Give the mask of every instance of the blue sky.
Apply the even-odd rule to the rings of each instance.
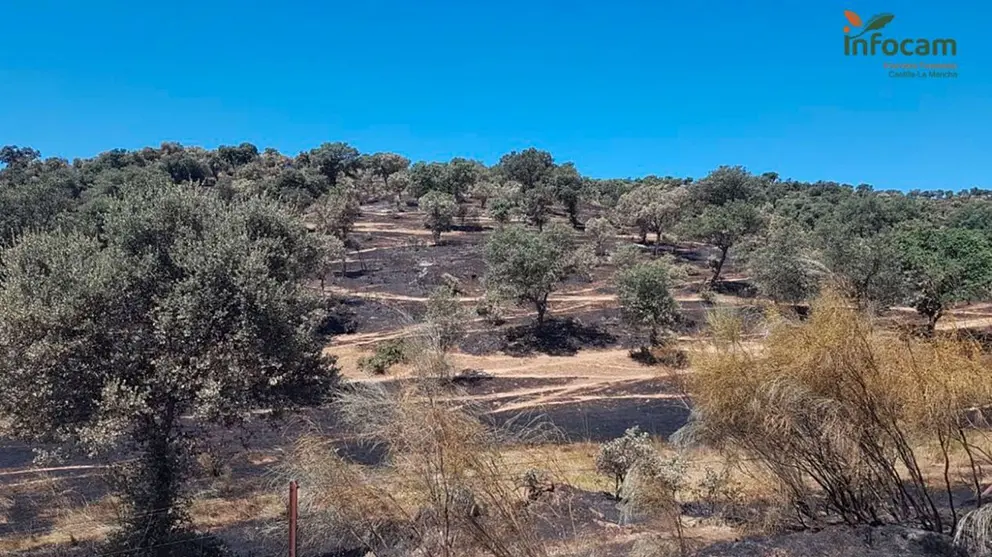
[[[551,151],[558,161],[574,161],[582,173],[597,177],[658,175],[700,176],[720,164],[742,164],[756,172],[777,171],[784,177],[872,184],[880,189],[992,187],[987,160],[992,149],[992,41],[984,31],[992,13],[987,3],[780,1],[613,2],[518,0],[491,2],[419,0],[187,2],[0,0],[0,143],[33,146],[47,156],[84,157],[112,148],[138,148],[168,140],[207,147],[247,141],[293,154],[326,141],[348,141],[364,152],[396,151],[416,160],[470,157],[493,163],[505,152],[533,146]],[[867,16],[884,11],[897,15],[884,32],[893,37],[951,37],[958,41],[959,78],[942,80],[892,79],[882,67],[883,57],[851,58],[843,56],[843,9]]]

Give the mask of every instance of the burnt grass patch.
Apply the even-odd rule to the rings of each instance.
[[[373,299],[349,298],[344,301],[351,313],[351,318],[355,326],[352,332],[360,332],[364,333],[383,332],[400,329],[419,320],[424,312],[424,305],[418,302],[382,301]]]
[[[622,436],[629,427],[637,426],[651,434],[665,439],[687,423],[689,410],[680,399],[627,398],[623,399],[612,399],[584,400],[532,408],[530,413],[552,423],[563,434],[564,440],[602,443]],[[501,425],[519,419],[519,415],[508,412],[499,412],[492,414],[496,423]]]
[[[619,338],[602,324],[581,321],[573,317],[565,318],[549,318],[541,325],[534,323],[506,326],[467,335],[458,346],[462,351],[474,355],[480,355],[502,352],[512,356],[525,357],[539,353],[555,356],[573,356],[582,348],[606,348],[618,345]]]
[[[344,289],[358,291],[374,289],[405,296],[427,296],[434,288],[445,284],[441,276],[447,274],[455,277],[468,292],[481,292],[481,280],[485,271],[484,261],[479,253],[481,246],[481,235],[464,234],[458,236],[442,237],[442,243],[436,246],[420,243],[378,249],[363,255],[364,271],[334,277],[334,283]],[[352,263],[355,271],[361,270],[358,263]]]
[[[518,390],[567,385],[575,379],[571,377],[541,378],[532,377],[492,376],[484,378],[470,378],[456,377],[453,381],[461,393],[468,396],[484,396],[502,393],[509,393]]]

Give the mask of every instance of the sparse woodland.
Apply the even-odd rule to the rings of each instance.
[[[245,143],[211,150],[168,143],[135,151],[113,150],[85,160],[48,159],[29,147],[0,148],[0,553],[15,555],[285,555],[285,484],[301,484],[299,555],[455,556],[882,555],[992,555],[992,441],[987,418],[992,404],[992,190],[892,192],[829,182],[805,183],[725,165],[704,176],[596,179],[536,148],[507,154],[491,166],[469,159],[412,162],[398,153],[362,153],[346,143],[327,143],[293,157]],[[827,533],[860,544],[807,553]]]

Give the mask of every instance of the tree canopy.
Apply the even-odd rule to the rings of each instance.
[[[487,290],[500,299],[511,299],[520,303],[533,304],[537,314],[537,324],[543,324],[547,310],[549,296],[563,280],[581,270],[581,260],[577,258],[574,236],[566,229],[556,225],[538,233],[518,226],[509,226],[495,232],[486,244],[485,253]]]
[[[919,313],[928,319],[927,330],[932,334],[937,322],[951,304],[986,299],[992,291],[992,245],[984,235],[977,231],[967,229],[918,227],[899,234],[896,241],[899,248],[901,262],[910,280],[911,301]]]
[[[623,320],[634,331],[647,331],[649,345],[653,346],[658,344],[661,334],[675,326],[679,318],[679,307],[671,292],[674,286],[672,267],[664,258],[637,264],[621,269],[616,278],[617,296]]]
[[[3,280],[0,287],[0,373],[5,388],[0,393],[0,410],[9,433],[25,439],[64,443],[91,451],[110,449],[133,451],[136,457],[126,492],[128,531],[137,534],[123,542],[130,550],[150,546],[174,535],[184,522],[181,492],[197,427],[182,418],[193,417],[229,425],[250,418],[253,409],[279,410],[320,401],[335,384],[336,373],[331,361],[323,357],[316,331],[321,319],[320,304],[303,289],[302,279],[313,276],[319,262],[319,248],[300,222],[290,218],[273,203],[258,199],[227,203],[210,191],[163,184],[141,184],[108,201],[100,215],[99,233],[71,230],[29,232],[0,254]]]

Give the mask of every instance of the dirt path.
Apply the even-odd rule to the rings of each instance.
[[[411,296],[379,291],[371,291],[351,290],[329,285],[326,291],[343,296],[354,296],[377,300],[383,300],[426,303],[429,298],[425,296]],[[578,291],[549,295],[549,302],[616,302],[616,294],[582,294],[581,292],[595,291],[595,287]],[[696,302],[701,301],[701,296],[694,295],[680,295],[675,297],[676,301],[687,302]],[[483,296],[457,296],[459,303],[474,303],[482,300]]]

